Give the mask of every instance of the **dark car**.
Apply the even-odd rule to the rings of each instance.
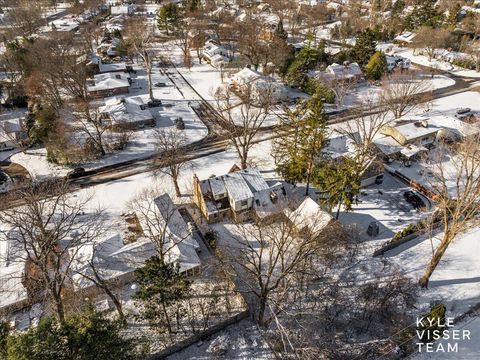
[[[147,104],[148,107],[151,108],[161,106],[162,104],[161,100],[155,99],[154,100],[150,100]]]
[[[76,168],[75,168],[71,171],[67,173],[67,178],[70,179],[77,178],[85,175],[86,172],[84,168],[82,167],[78,167]]]
[[[155,86],[158,87],[166,87],[167,85],[166,83],[162,82],[159,82],[155,83]]]
[[[406,191],[403,195],[406,201],[410,204],[416,209],[421,209],[426,207],[426,205],[424,201],[423,201],[421,197],[412,191],[408,190],[410,191]]]

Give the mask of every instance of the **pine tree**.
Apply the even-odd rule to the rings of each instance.
[[[364,30],[357,38],[355,46],[351,49],[351,59],[356,62],[362,67],[366,66],[371,57],[375,54],[376,50],[376,46],[375,35],[371,29],[368,28]]]
[[[306,182],[306,195],[308,194],[311,182],[312,175],[318,163],[318,160],[321,155],[321,150],[327,145],[328,141],[326,132],[327,118],[324,112],[322,100],[317,97],[314,97],[307,102],[300,105],[296,110],[289,112],[288,118],[284,120],[284,126],[279,127],[277,131],[278,136],[273,149],[277,172],[281,174],[286,180],[293,183]]]
[[[6,344],[6,357],[1,358],[8,360],[43,360],[47,359],[64,360],[131,360],[135,359],[134,345],[132,341],[124,339],[120,334],[122,326],[119,322],[113,321],[96,312],[92,308],[88,308],[85,312],[66,319],[65,325],[61,325],[51,317],[42,318],[37,327],[32,327],[24,333],[9,333]]]
[[[275,32],[274,36],[285,40],[288,38],[288,34],[287,31],[285,31],[282,19],[281,18],[275,30]]]
[[[357,165],[355,160],[346,157],[338,161],[328,161],[318,167],[313,177],[313,183],[319,190],[326,193],[327,197],[326,201],[331,211],[336,206],[338,206],[336,216],[337,220],[338,219],[341,206],[344,205],[346,211],[350,211],[360,190],[360,180],[358,176]]]
[[[157,327],[161,332],[163,321],[169,333],[173,333],[169,315],[167,311],[168,306],[184,298],[187,294],[190,284],[180,272],[179,265],[171,263],[163,263],[158,256],[153,256],[145,262],[145,266],[136,270],[135,273],[139,288],[132,298],[141,301],[143,308],[140,317],[148,321],[151,325]]]
[[[370,59],[366,67],[366,75],[368,79],[374,80],[378,80],[386,73],[387,69],[386,59],[384,54],[380,52],[376,52]]]
[[[174,3],[168,3],[161,8],[158,14],[157,21],[157,25],[159,29],[164,29],[169,36],[170,25],[174,25],[177,21],[179,16],[178,6]]]

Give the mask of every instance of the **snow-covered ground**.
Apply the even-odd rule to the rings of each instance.
[[[459,67],[452,64],[447,61],[435,58],[429,59],[428,56],[422,55],[410,48],[397,47],[391,44],[382,44],[381,47],[383,48],[387,47],[391,48],[396,55],[400,55],[410,59],[412,63],[433,68],[433,69],[441,71],[446,71],[454,75],[470,78],[480,78],[480,73],[475,70],[471,70]]]
[[[447,308],[447,316],[455,317],[461,315],[480,302],[480,263],[477,258],[480,251],[480,244],[478,240],[480,229],[477,227],[458,235],[450,245],[430,279],[429,288],[420,292],[420,303],[426,309],[431,303],[442,302]],[[432,255],[432,247],[435,248],[439,243],[443,233],[433,235],[432,239],[428,236],[418,238],[386,253],[385,257],[397,263],[404,272],[415,279],[419,279]]]
[[[159,68],[154,67],[152,77],[152,84],[165,83],[166,87],[154,87],[153,92],[155,98],[162,100],[163,106],[150,109],[156,120],[156,128],[145,128],[134,132],[132,139],[126,149],[109,154],[97,160],[81,165],[86,169],[95,169],[100,167],[134,159],[148,157],[156,152],[156,130],[169,127],[174,127],[174,119],[181,116],[185,124],[184,134],[188,143],[192,143],[200,140],[207,135],[208,130],[192,109],[195,104],[192,99],[175,87],[166,75],[161,72]],[[66,174],[71,168],[53,165],[47,161],[47,152],[45,148],[31,149],[24,153],[19,151],[11,157],[11,161],[23,166],[35,177],[40,178],[52,175],[61,176]],[[132,75],[133,82],[127,97],[139,96],[143,99],[144,103],[148,102],[147,74],[142,68],[142,64],[137,63],[134,67],[137,71],[137,75]]]
[[[383,90],[382,86],[377,86],[364,83],[351,90],[345,97],[343,103],[343,107],[348,108],[348,107],[364,105],[368,103],[374,103],[378,101]],[[425,91],[432,91],[455,85],[455,80],[447,76],[441,75],[434,75],[433,79],[430,75],[426,74],[422,76],[422,81],[425,81]],[[388,80],[384,81],[388,83]]]
[[[202,341],[168,357],[167,360],[183,360],[187,359],[194,360],[212,360],[221,358],[232,360],[266,360],[275,358],[270,349],[262,337],[256,325],[247,320],[244,320],[236,324],[230,326],[206,340]]]

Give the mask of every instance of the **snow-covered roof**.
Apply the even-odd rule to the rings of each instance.
[[[381,150],[384,155],[389,156],[395,154],[400,153],[403,148],[399,143],[392,138],[388,136],[384,136],[386,137],[380,137],[376,139],[373,140],[373,143]]]
[[[394,127],[396,131],[405,137],[406,141],[412,140],[433,134],[438,132],[438,128],[427,126],[428,127],[414,125],[416,123],[411,123],[407,124]]]
[[[18,118],[14,118],[16,119],[1,120],[0,123],[0,142],[7,141],[11,140],[13,136],[17,133],[22,131],[22,119]]]
[[[306,197],[303,202],[299,205],[297,209],[292,212],[287,211],[287,215],[294,225],[301,231],[306,228],[313,234],[318,234],[332,221],[333,217],[327,212],[322,209],[319,204],[309,197]]]
[[[126,71],[126,64],[125,62],[115,63],[105,64],[100,62],[98,65],[99,67],[99,71],[100,73],[117,72],[122,71]]]
[[[89,86],[87,91],[97,91],[114,89],[118,88],[129,87],[128,77],[126,74],[114,73],[105,73],[103,74],[98,74],[94,76],[94,80],[95,84],[94,86]]]
[[[253,198],[253,194],[244,178],[243,178],[241,174],[234,173],[230,173],[223,176],[223,178],[229,197],[236,202],[247,200]]]
[[[245,67],[237,73],[232,76],[232,80],[241,86],[250,84],[252,82],[262,77],[263,75],[259,72],[247,67]]]
[[[416,35],[416,33],[412,32],[404,32],[393,39],[401,42],[411,43]]]
[[[330,65],[326,68],[326,71],[337,78],[347,78],[357,76],[362,76],[362,72],[360,66],[356,63],[355,62],[345,65],[339,65],[341,64],[334,63]]]
[[[108,115],[112,122],[117,123],[132,123],[145,122],[153,119],[153,115],[148,107],[144,106],[143,99],[139,96],[131,97],[121,98],[117,97],[111,98],[105,101],[106,105],[99,108],[100,113],[104,113]]]

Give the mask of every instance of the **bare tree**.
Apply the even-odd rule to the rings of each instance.
[[[435,53],[437,49],[446,48],[448,47],[452,40],[452,37],[449,30],[443,29],[434,28],[426,26],[423,26],[418,29],[417,34],[413,40],[413,44],[416,49],[420,48],[424,50],[427,55],[429,60],[435,57]]]
[[[39,30],[41,26],[46,25],[46,21],[43,17],[43,7],[41,1],[32,2],[28,0],[19,0],[8,12],[8,16],[11,33],[12,38],[19,36],[27,38],[35,34]]]
[[[392,113],[395,118],[399,118],[419,108],[423,102],[427,101],[431,96],[431,86],[424,77],[418,76],[414,73],[407,74],[395,73],[384,82],[381,95],[381,100],[386,109]]]
[[[190,237],[190,233],[185,224],[178,211],[178,207],[172,202],[170,195],[159,189],[150,188],[142,191],[131,201],[129,206],[131,210],[135,212],[143,232],[143,236],[154,244],[158,256],[161,262],[165,264],[169,262],[171,250]]]
[[[155,161],[155,165],[158,172],[161,172],[171,177],[175,190],[176,196],[178,197],[182,196],[178,181],[181,171],[186,165],[186,151],[187,139],[184,133],[180,130],[171,128],[159,130],[158,129],[156,139],[156,149],[159,154]]]
[[[335,94],[335,102],[336,106],[341,107],[347,94],[357,85],[357,81],[354,77],[348,76],[347,70],[345,67],[345,72],[339,76],[337,75],[332,76],[321,79]]]
[[[77,102],[77,108],[81,111],[74,111],[72,112],[75,122],[73,126],[86,136],[86,140],[95,153],[101,156],[106,155],[106,151],[105,136],[111,125],[103,117],[98,108],[96,109],[91,109],[89,102]]]
[[[123,311],[123,307],[120,299],[115,293],[114,284],[113,286],[112,282],[107,280],[102,272],[101,267],[96,263],[98,250],[98,245],[93,245],[92,250],[91,256],[87,259],[83,259],[83,265],[80,269],[75,271],[79,275],[92,283],[97,287],[103,291],[110,298],[114,305],[117,311],[120,321],[125,322],[126,320],[125,315]]]
[[[443,234],[439,244],[433,251],[432,257],[418,284],[427,288],[430,277],[442,258],[448,247],[459,233],[468,228],[480,209],[480,138],[476,135],[474,138],[468,139],[459,144],[453,145],[444,144],[430,155],[431,171],[433,175],[429,179],[429,185],[433,191],[438,210],[437,216],[441,219]]]
[[[382,105],[372,101],[356,111],[356,117],[342,124],[336,131],[347,138],[355,147],[355,162],[357,166],[358,175],[361,176],[371,163],[376,157],[376,153],[372,147],[374,139],[380,132],[383,127],[389,124],[393,121],[389,116],[387,111],[377,111],[373,113],[369,110],[376,108],[382,109]]]
[[[246,85],[241,89],[238,97],[225,86],[219,87],[214,94],[218,111],[220,115],[215,120],[220,126],[230,134],[230,141],[236,151],[239,158],[242,169],[245,169],[248,165],[248,154],[254,144],[254,138],[257,134],[270,114],[273,106],[273,84],[266,83],[262,93],[258,94],[252,84]]]
[[[85,244],[89,243],[101,233],[101,211],[87,209],[90,197],[74,197],[69,194],[68,183],[55,181],[34,184],[26,188],[19,190],[18,196],[24,200],[25,204],[19,207],[8,209],[0,213],[0,221],[7,226],[8,230],[0,232],[0,238],[10,244],[16,261],[20,261],[25,264],[25,272],[23,276],[23,282],[33,301],[41,300],[44,295],[53,303],[54,312],[61,323],[65,321],[65,311],[64,297],[65,293],[71,285],[70,279],[72,263]]]
[[[124,45],[129,53],[138,55],[142,60],[146,68],[148,83],[149,96],[151,101],[154,101],[152,82],[152,71],[154,54],[151,48],[154,40],[154,31],[152,26],[148,23],[147,19],[142,17],[133,19],[133,18],[126,22],[124,30]]]
[[[261,326],[266,327],[274,319],[275,314],[282,311],[283,301],[291,289],[301,285],[302,274],[314,271],[315,263],[314,259],[320,250],[329,248],[328,253],[336,246],[331,239],[337,239],[337,245],[342,244],[338,237],[321,235],[324,227],[320,216],[308,219],[308,226],[304,227],[305,223],[300,214],[294,212],[287,218],[279,215],[276,222],[269,224],[256,223],[235,225],[231,232],[231,238],[222,255],[226,265],[234,274],[240,285],[240,289],[253,296],[253,308],[256,319]]]

